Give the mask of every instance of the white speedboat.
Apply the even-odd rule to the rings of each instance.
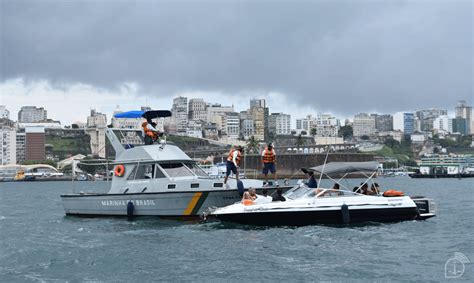
[[[366,222],[394,222],[406,220],[425,219],[435,216],[434,203],[429,199],[421,197],[410,197],[406,196],[386,197],[381,194],[375,195],[367,195],[358,193],[362,185],[355,192],[345,189],[310,188],[303,184],[299,184],[284,194],[286,201],[280,201],[260,204],[256,202],[252,204],[241,202],[214,210],[210,215],[214,216],[220,220],[224,221],[255,225],[282,226],[299,226],[317,224],[342,224]],[[344,174],[343,178],[348,174],[370,169],[375,172],[367,179],[366,183],[374,177],[378,166],[378,162],[367,162],[341,163],[337,162],[308,169],[322,174],[325,166],[325,174],[329,176],[335,174]]]

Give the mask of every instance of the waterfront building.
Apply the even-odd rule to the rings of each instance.
[[[188,111],[188,118],[189,120],[200,121],[206,121],[207,119],[207,106],[205,102],[202,98],[193,98],[189,100]]]
[[[337,118],[332,115],[328,114],[318,114],[312,125],[312,126],[309,131],[309,134],[311,134],[312,128],[316,128],[316,133],[315,137],[337,137],[340,126],[340,122]]]
[[[393,115],[393,128],[394,130],[398,130],[404,132],[405,135],[410,135],[415,132],[415,118],[414,113],[408,112],[398,112]]]
[[[393,129],[393,116],[389,114],[385,114],[381,115],[377,114],[371,114],[371,116],[375,118],[375,127],[377,132],[385,132],[392,131]]]
[[[447,115],[447,110],[439,109],[428,109],[426,110],[419,110],[415,112],[415,117],[418,118],[419,124],[419,130],[422,131],[428,132],[432,131],[434,127],[434,123],[435,119],[441,116]]]
[[[91,154],[103,158],[107,157],[106,156],[106,144],[105,135],[107,124],[107,119],[105,114],[100,113],[93,109],[92,108],[90,116],[87,117],[87,127],[85,131],[90,136]]]
[[[453,131],[453,119],[446,115],[442,115],[433,120],[433,130],[440,131],[444,131],[448,133],[452,133]]]
[[[13,165],[17,163],[16,156],[16,129],[15,124],[12,120],[5,118],[0,118],[0,165]]]
[[[437,175],[442,175],[447,174],[447,175],[467,173],[468,170],[474,168],[474,155],[429,155],[421,158],[419,170],[422,175],[428,175],[432,174]]]
[[[18,113],[18,122],[21,123],[34,123],[41,122],[47,120],[47,109],[46,111],[43,107],[29,106],[23,106]]]
[[[25,161],[42,161],[46,159],[45,146],[45,131],[44,127],[38,126],[34,127],[25,127]]]
[[[353,133],[354,137],[370,136],[374,136],[376,132],[375,123],[375,118],[365,113],[361,113],[354,116],[353,127]]]
[[[172,115],[171,119],[174,126],[177,134],[185,135],[187,130],[188,122],[188,102],[187,97],[184,97],[180,96],[173,99],[172,111]]]
[[[268,128],[269,134],[273,134],[274,136],[279,135],[290,135],[291,133],[291,115],[286,114],[282,113],[271,113],[271,115],[269,115],[268,124]]]
[[[467,131],[466,129],[467,134],[474,134],[474,117],[473,110],[472,106],[468,105],[465,100],[460,100],[455,108],[455,118],[461,118],[466,119],[466,123]]]
[[[0,105],[0,119],[10,119],[10,114],[9,110],[7,110],[5,105]]]

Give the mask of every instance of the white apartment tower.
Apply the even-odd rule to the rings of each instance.
[[[376,130],[375,125],[375,117],[369,115],[365,113],[361,113],[354,116],[353,129],[353,133],[354,137],[371,136],[375,135]]]
[[[15,123],[8,119],[4,118],[0,118],[0,165],[13,165],[17,163],[16,156],[16,130]]]
[[[35,123],[47,120],[47,111],[42,107],[39,108],[35,106],[23,106],[19,112],[18,113],[18,122],[21,123]]]
[[[188,123],[188,101],[187,97],[184,97],[180,96],[173,99],[172,112],[172,120],[176,127],[176,132],[179,134],[186,134]]]
[[[193,98],[189,100],[188,113],[188,118],[189,120],[198,121],[206,121],[207,119],[207,115],[206,104],[204,100],[200,98]]]

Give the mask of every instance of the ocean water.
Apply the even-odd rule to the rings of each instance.
[[[458,251],[474,262],[474,179],[452,180],[447,179],[417,180],[406,177],[377,179],[382,188],[400,189],[411,195],[424,195],[433,198],[438,203],[438,216],[425,221],[414,221],[386,224],[371,223],[354,226],[322,226],[263,228],[222,223],[216,221],[206,222],[184,222],[154,218],[141,218],[131,221],[121,218],[81,218],[65,216],[59,195],[71,191],[71,183],[65,182],[0,183],[0,282],[101,281],[110,282],[191,281],[318,281],[322,280],[335,281],[359,280],[382,281],[445,281],[445,265]],[[458,280],[474,282],[474,264],[464,265],[464,272]],[[106,186],[105,182],[76,182],[76,186]],[[463,267],[457,264],[458,271]]]

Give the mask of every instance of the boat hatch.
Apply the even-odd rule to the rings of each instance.
[[[175,189],[176,188],[176,184],[168,184],[168,189]]]

